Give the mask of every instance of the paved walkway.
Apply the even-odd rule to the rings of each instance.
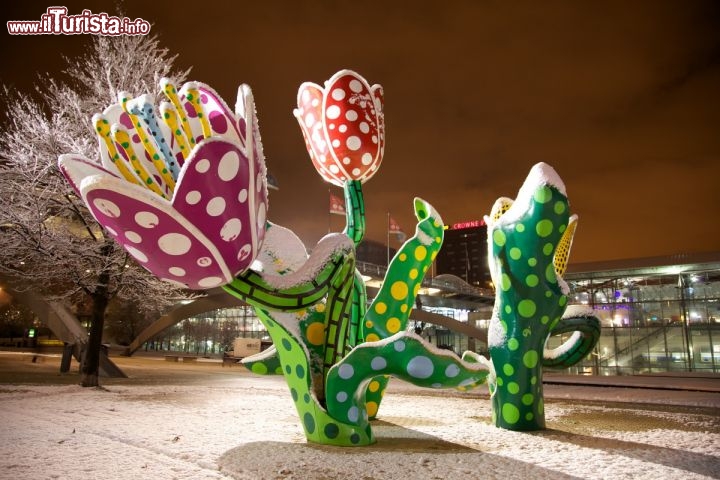
[[[720,375],[694,372],[676,372],[647,375],[621,376],[584,376],[555,374],[546,372],[544,376],[544,398],[572,402],[577,401],[603,404],[620,403],[634,403],[661,406],[716,409],[720,416]],[[102,384],[144,384],[162,381],[179,381],[183,383],[201,381],[206,382],[213,378],[219,382],[241,375],[252,375],[243,367],[239,365],[223,369],[221,360],[202,358],[192,363],[166,363],[162,355],[140,355],[130,357],[111,357],[121,369],[130,375],[130,379],[103,379]],[[0,352],[0,383],[77,383],[76,372],[77,365],[74,361],[69,375],[58,376],[60,355],[42,355],[36,363],[32,362],[32,353]],[[387,391],[392,392],[430,396],[434,395],[463,396],[489,398],[488,389],[483,386],[467,392],[423,389],[402,381],[391,381]]]
[[[679,390],[720,393],[720,374],[693,372],[669,372],[656,374],[621,376],[589,376],[544,374],[544,383],[559,385],[576,385],[651,389],[662,390]]]

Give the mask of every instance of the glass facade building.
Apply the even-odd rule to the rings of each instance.
[[[720,373],[720,254],[705,254],[638,260],[634,266],[621,266],[620,262],[581,265],[566,275],[571,291],[570,303],[590,305],[602,322],[602,334],[595,352],[572,372],[605,375],[616,375],[676,371],[709,372]],[[556,347],[562,339],[553,338],[549,347]],[[633,265],[632,261],[624,264]]]
[[[602,323],[602,335],[594,352],[578,365],[565,371],[570,374],[623,375],[663,372],[703,372],[720,373],[720,253],[571,265],[564,277],[570,288],[570,304],[590,305]],[[236,336],[271,340],[250,306],[217,310],[187,319],[168,329],[148,344],[148,348],[191,352],[199,354],[218,354],[231,347]],[[492,291],[477,289],[477,297],[463,293],[460,303],[445,292],[434,289],[433,293],[421,294],[422,309],[462,322],[468,322],[486,333],[492,308]],[[469,337],[442,326],[412,321],[412,316],[408,328],[416,331],[432,343],[460,354],[467,349],[488,356],[487,345],[483,339]],[[554,348],[560,345],[569,335],[550,337],[547,347]],[[363,274],[382,278],[385,269],[377,266],[377,273],[363,265]],[[435,286],[441,286],[442,282],[429,282]]]

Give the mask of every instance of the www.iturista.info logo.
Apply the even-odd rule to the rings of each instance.
[[[67,7],[56,6],[48,8],[39,21],[7,21],[8,33],[12,35],[45,35],[50,34],[59,35],[94,34],[114,36],[123,35],[147,35],[150,30],[150,23],[140,18],[132,20],[126,17],[111,16],[106,13],[95,14],[86,8],[80,15],[68,15]]]

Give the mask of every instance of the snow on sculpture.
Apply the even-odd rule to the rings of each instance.
[[[382,89],[350,70],[341,70],[322,86],[304,82],[298,92],[297,116],[313,164],[324,180],[344,188],[347,225],[342,233],[327,234],[309,253],[294,232],[268,221],[265,162],[252,93],[247,85],[240,86],[234,114],[209,86],[191,81],[178,90],[165,78],[160,86],[167,99],[157,107],[150,94],[134,98],[122,93],[118,102],[92,118],[101,146],[101,165],[77,155],[61,155],[59,168],[105,230],[143,266],[158,277],[190,289],[220,288],[252,305],[273,339],[273,349],[243,361],[253,372],[284,374],[308,441],[351,447],[375,442],[369,421],[376,416],[390,375],[429,388],[469,389],[489,380],[497,426],[513,429],[544,428],[541,366],[567,367],[583,358],[595,344],[600,328],[589,312],[562,319],[566,299],[561,280],[574,229],[562,183],[550,167],[537,165],[516,200],[500,199],[488,218],[492,275],[498,290],[490,334],[491,361],[469,351],[462,358],[433,346],[405,329],[423,279],[443,243],[444,221],[429,203],[416,197],[413,205],[418,222],[414,236],[404,243],[390,263],[380,291],[368,307],[364,281],[355,267],[355,249],[365,234],[365,211],[362,184],[376,174],[383,158],[385,139]],[[578,331],[559,349],[542,351],[549,334]]]

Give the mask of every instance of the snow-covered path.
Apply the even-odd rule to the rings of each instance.
[[[342,448],[306,444],[287,388],[280,377],[255,377],[240,368],[224,369],[216,365],[200,365],[185,368],[155,362],[164,374],[133,368],[129,358],[131,379],[107,382],[103,389],[84,389],[76,385],[0,384],[0,478],[15,479],[276,479],[342,479],[613,478],[720,478],[720,415],[709,409],[638,405],[609,405],[551,400],[546,401],[548,431],[527,433],[511,432],[493,427],[488,399],[458,395],[426,395],[423,391],[399,386],[389,389],[374,428],[379,443],[368,448]]]

